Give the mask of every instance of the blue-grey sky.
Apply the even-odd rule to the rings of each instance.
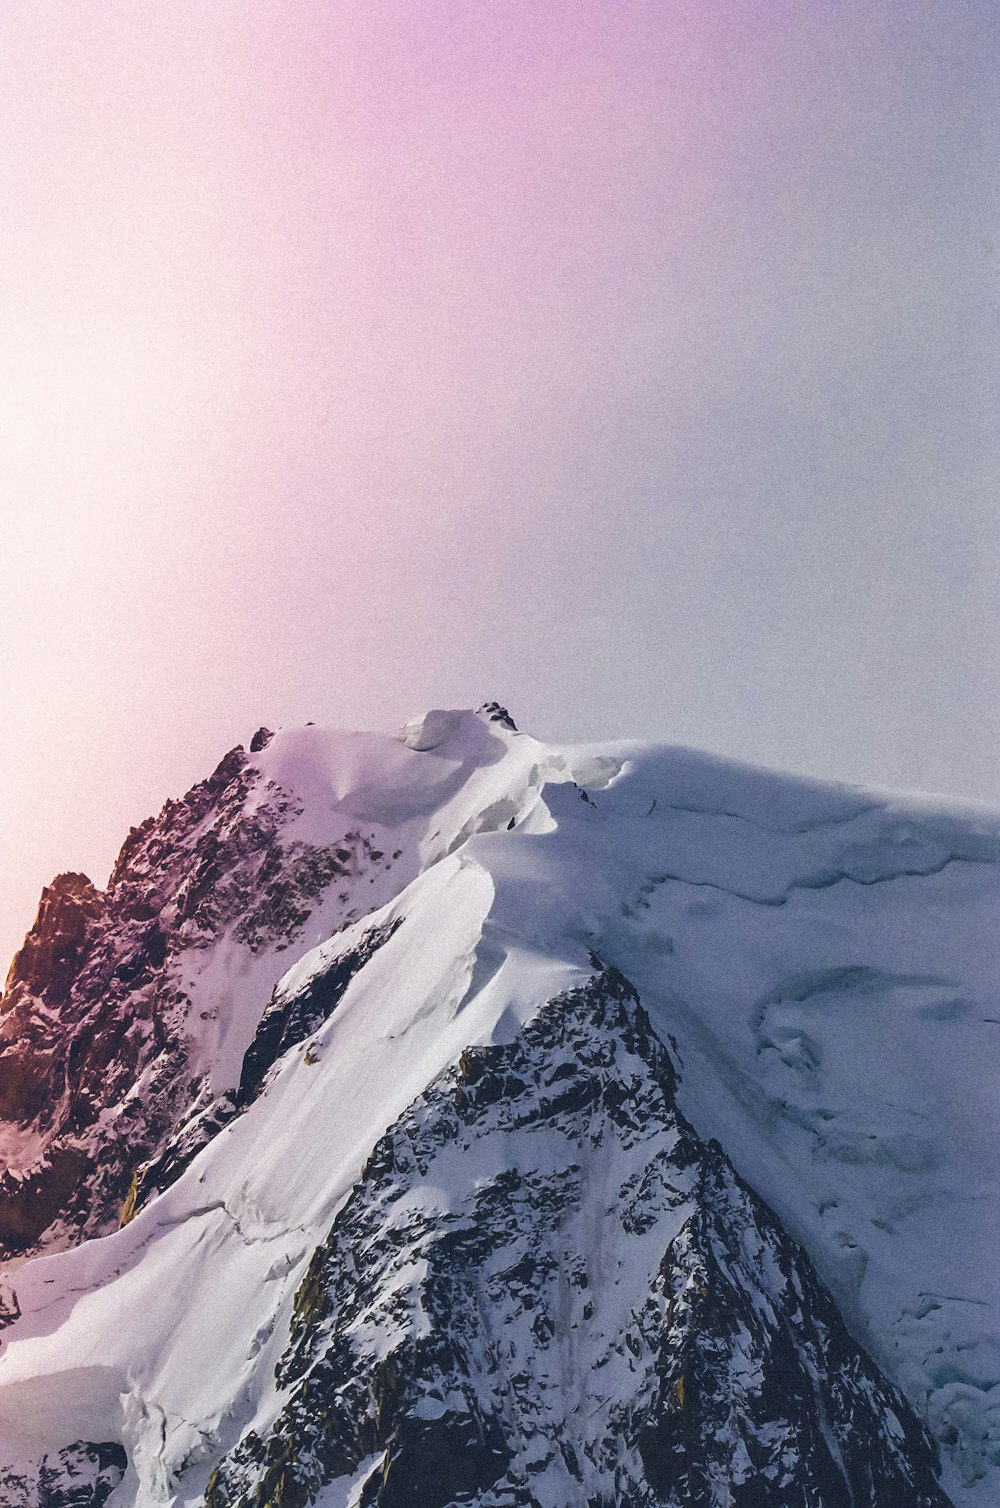
[[[421,708],[503,698],[527,729],[552,739],[631,735],[684,742],[815,774],[1000,800],[998,368],[1000,10],[989,0],[551,0],[424,0],[189,0],[42,6],[14,1],[0,14],[0,434],[4,584],[0,599],[0,946],[8,956],[31,919],[40,885],[59,868],[84,868],[102,883],[124,832],[266,721],[391,727]]]

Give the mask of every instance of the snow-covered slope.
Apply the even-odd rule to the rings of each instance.
[[[1000,1502],[997,1056],[1000,1051],[1000,817],[985,811],[796,780],[680,750],[637,745],[554,747],[537,743],[492,705],[479,713],[431,713],[396,736],[335,734],[317,727],[262,737],[129,839],[106,893],[73,876],[55,885],[11,974],[0,1031],[0,1115],[9,1170],[0,1182],[0,1234],[10,1253],[0,1365],[0,1448],[8,1454],[5,1504],[228,1505],[477,1504],[939,1504],[926,1423],[942,1447],[944,1488],[964,1508]]]
[[[399,740],[371,735],[332,735],[309,727],[274,738],[263,728],[245,751],[231,750],[211,777],[129,834],[104,893],[82,875],[63,874],[44,893],[35,927],[12,964],[0,1010],[0,1249],[8,1257],[114,1227],[137,1165],[160,1150],[178,1119],[239,1082],[243,1056],[277,981],[308,948],[397,895],[412,879],[479,828],[503,823],[534,799],[547,771],[543,752],[519,745],[508,752],[482,719],[443,713],[429,715]],[[448,739],[448,754],[428,761],[417,758],[412,749]]]

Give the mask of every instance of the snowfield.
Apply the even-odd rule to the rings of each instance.
[[[10,1508],[33,1504],[39,1461],[81,1441],[123,1445],[127,1465],[86,1465],[110,1484],[107,1508],[196,1508],[220,1465],[248,1435],[277,1430],[292,1395],[284,1373],[314,1255],[362,1197],[374,1149],[482,1049],[514,1051],[549,1002],[575,998],[605,969],[629,981],[677,1070],[676,1108],[704,1144],[716,1139],[731,1166],[805,1250],[853,1337],[928,1426],[942,1450],[942,1486],[958,1508],[996,1508],[1000,1484],[1000,814],[976,806],[812,782],[680,749],[631,743],[552,747],[519,732],[495,709],[431,712],[396,735],[344,734],[314,727],[279,733],[252,756],[243,813],[284,799],[284,851],[326,851],[349,835],[365,858],[318,893],[293,940],[252,950],[232,922],[172,963],[185,997],[185,1059],[199,1109],[228,1094],[221,1130],[118,1231],[11,1263],[4,1281],[18,1315],[0,1334],[0,1474],[7,1469]],[[631,1310],[610,1295],[647,1292],[688,1211],[683,1187],[647,1244],[615,1245],[592,1198],[566,1215],[559,1240],[590,1263],[589,1283],[604,1295],[594,1323],[625,1334]],[[439,1222],[499,1174],[497,1129],[477,1121],[465,1153],[444,1143],[380,1225],[359,1207],[358,1230]],[[407,1261],[386,1266],[376,1310],[350,1333],[374,1368],[424,1321],[411,1293],[431,1257],[414,1237]],[[609,1189],[673,1147],[677,1132],[665,1121],[642,1151],[584,1138],[580,1179]],[[559,1366],[559,1397],[593,1387],[594,1352],[563,1341],[535,1377],[543,1394]],[[233,1100],[266,1006],[288,1044],[234,1111]],[[314,1498],[324,1508],[361,1504],[382,1452],[374,1448]],[[587,1498],[566,1464],[548,1461],[532,1476],[535,1503],[565,1508]],[[563,1123],[518,1143],[518,1166],[567,1167]],[[0,1141],[12,1164],[35,1156],[37,1129],[1,1123]],[[729,1376],[752,1395],[755,1353],[748,1331],[733,1350]],[[617,1399],[645,1363],[612,1356]],[[353,971],[337,969],[376,927],[380,942]],[[414,1412],[424,1422],[458,1407],[445,1394]],[[339,994],[327,1013],[314,1003],[333,970]]]

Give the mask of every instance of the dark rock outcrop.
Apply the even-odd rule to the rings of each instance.
[[[236,1100],[237,1108],[243,1108],[255,1098],[268,1071],[285,1052],[304,1041],[332,1014],[353,978],[401,924],[399,918],[393,925],[369,928],[357,946],[336,956],[323,972],[316,974],[303,989],[290,996],[279,992],[264,1011],[253,1041],[244,1056]]]
[[[38,1508],[102,1508],[122,1479],[127,1465],[125,1450],[116,1442],[96,1443],[81,1441],[62,1449],[54,1456],[45,1456],[39,1473]]]
[[[486,701],[478,710],[479,715],[484,717],[489,721],[496,723],[509,731],[518,732],[517,727],[508,710],[503,705],[496,701]]]

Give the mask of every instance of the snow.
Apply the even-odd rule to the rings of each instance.
[[[20,1267],[15,1284],[22,1313],[0,1349],[0,1434],[17,1451],[51,1450],[76,1439],[123,1440],[133,1465],[113,1501],[141,1508],[197,1504],[213,1462],[250,1423],[265,1424],[276,1405],[272,1375],[304,1268],[380,1135],[468,1045],[508,1040],[542,1003],[588,977],[592,949],[632,980],[661,1035],[676,1038],[681,1066],[680,1105],[702,1135],[717,1137],[739,1170],[805,1245],[852,1329],[953,1450],[945,1482],[961,1508],[991,1508],[1000,1498],[1000,1177],[1000,817],[985,809],[795,779],[683,750],[634,744],[550,747],[464,712],[437,711],[413,722],[398,736],[336,734],[316,727],[280,734],[256,757],[261,800],[272,784],[293,797],[292,839],[324,845],[360,829],[393,865],[358,879],[349,899],[359,918],[344,928],[337,898],[326,898],[308,925],[312,946],[277,986],[292,993],[374,924],[403,918],[304,1051],[287,1054],[255,1102],[122,1232]],[[201,1062],[217,1089],[235,1084],[243,1054],[285,962],[272,952],[254,958],[229,935],[196,956],[186,984],[196,1002]],[[594,1227],[594,1281],[613,1286],[618,1261],[650,1261],[650,1252],[605,1252]],[[353,1505],[372,1460],[358,1475],[325,1488],[322,1508]],[[565,1502],[565,1482],[536,1481],[540,1501]],[[440,1158],[441,1200],[448,1200],[447,1157]]]
[[[381,1455],[373,1455],[366,1459],[351,1477],[340,1477],[322,1489],[315,1503],[315,1508],[359,1508],[362,1490],[367,1479],[382,1459]]]

